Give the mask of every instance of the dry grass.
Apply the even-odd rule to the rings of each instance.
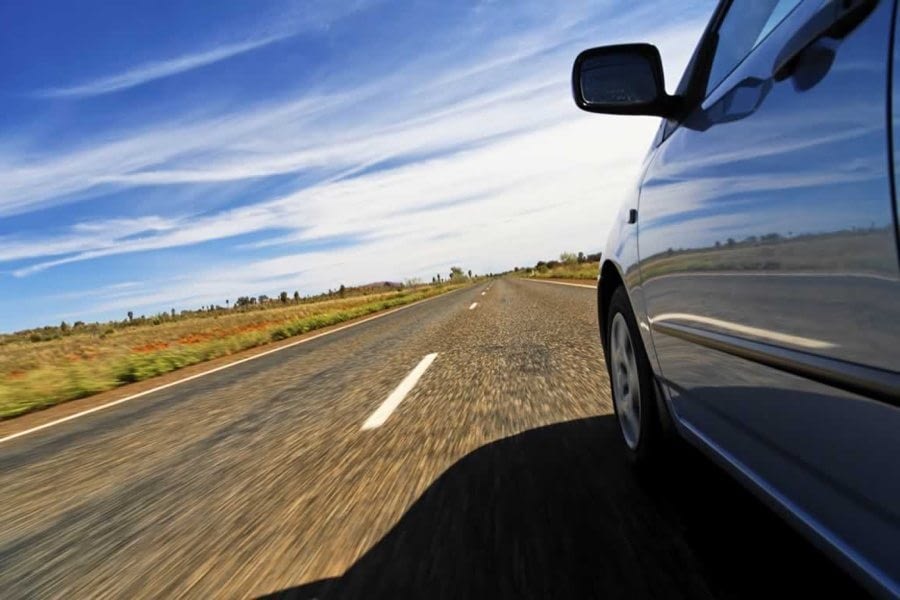
[[[176,320],[155,325],[151,323],[102,331],[72,332],[51,341],[33,342],[23,338],[0,345],[0,419],[13,417],[38,409],[145,379],[194,364],[372,313],[436,295],[460,287],[456,285],[431,286],[310,303],[295,304],[263,310],[231,311],[210,316]]]
[[[537,278],[583,279],[590,280],[596,279],[599,272],[599,262],[584,262],[582,263],[565,263],[552,267],[544,267],[531,269],[525,273],[530,277]]]

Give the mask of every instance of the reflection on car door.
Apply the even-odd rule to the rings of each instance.
[[[843,39],[822,38],[804,51],[786,79],[773,79],[773,66],[784,48],[823,3],[770,3],[781,16],[764,20],[766,31],[740,31],[749,19],[722,17],[720,47],[737,63],[713,68],[705,100],[662,142],[642,182],[638,227],[641,280],[661,373],[679,421],[817,533],[846,552],[839,557],[849,564],[866,565],[892,586],[900,583],[900,478],[895,461],[900,454],[900,412],[897,395],[900,378],[900,278],[891,184],[887,111],[893,2],[883,1]],[[733,40],[749,40],[746,56],[734,56]],[[753,4],[735,2],[730,11]]]

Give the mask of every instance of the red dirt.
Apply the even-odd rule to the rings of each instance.
[[[165,342],[152,342],[143,345],[137,346],[131,348],[132,351],[138,353],[147,353],[165,349],[170,345]]]

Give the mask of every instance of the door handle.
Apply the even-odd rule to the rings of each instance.
[[[627,219],[627,224],[633,224],[637,222],[637,216],[638,214],[636,209],[629,209]]]
[[[820,9],[790,38],[776,58],[773,70],[773,78],[779,81],[788,77],[799,55],[808,47],[822,37],[842,38],[863,21],[879,2],[879,0],[825,0]]]

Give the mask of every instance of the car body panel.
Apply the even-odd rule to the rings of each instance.
[[[639,188],[636,184],[627,194],[614,220],[601,256],[603,261],[598,282],[598,288],[602,297],[603,274],[604,268],[614,268],[618,280],[624,282],[634,313],[639,325],[646,349],[652,347],[652,343],[642,293],[639,266],[637,231],[636,227],[628,221],[629,211],[638,209]],[[606,315],[603,302],[601,299],[599,318],[601,326]],[[642,174],[638,179],[642,179]]]
[[[900,377],[900,276],[888,122],[889,74],[894,1],[881,1],[870,16],[843,40],[824,40],[808,51],[792,77],[778,82],[771,77],[772,64],[790,36],[808,20],[821,2],[802,2],[692,113],[647,155],[638,190],[625,202],[605,248],[604,259],[622,275],[670,413],[678,430],[751,486],[875,591],[886,596],[900,596],[900,524],[900,409],[894,396]],[[628,225],[626,215],[631,208],[638,210],[637,225]],[[744,347],[779,359],[756,358]],[[823,365],[820,376],[803,364]]]

